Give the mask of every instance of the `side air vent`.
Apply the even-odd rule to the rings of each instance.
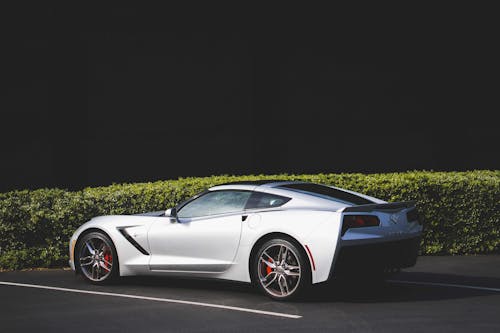
[[[117,228],[120,233],[139,251],[143,254],[145,255],[149,255],[149,253],[138,243],[127,233],[126,228]]]

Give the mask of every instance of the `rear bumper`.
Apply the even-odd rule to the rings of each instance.
[[[415,265],[417,258],[420,245],[420,236],[401,240],[368,244],[348,245],[342,246],[337,254],[330,272],[330,278],[337,276],[345,275],[355,273],[360,271],[387,270],[411,267]]]

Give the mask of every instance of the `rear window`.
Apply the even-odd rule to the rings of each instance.
[[[375,202],[372,201],[354,194],[333,188],[327,186],[315,184],[307,183],[297,183],[295,184],[291,184],[279,186],[280,187],[299,192],[312,195],[330,200],[333,200],[338,202],[342,202],[353,205],[373,204]]]

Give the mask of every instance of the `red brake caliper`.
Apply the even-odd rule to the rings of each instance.
[[[105,252],[104,259],[106,260],[105,264],[106,268],[110,268],[108,263],[112,263],[112,255],[109,251],[109,248],[108,251]]]
[[[271,266],[270,268],[267,264],[266,267],[266,272],[268,276],[272,271]],[[272,262],[270,259],[267,261],[271,263]]]

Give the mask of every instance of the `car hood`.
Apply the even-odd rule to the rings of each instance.
[[[133,214],[133,216],[151,216],[155,217],[164,216],[165,212],[165,210],[163,210],[159,211],[147,212],[143,213]]]

